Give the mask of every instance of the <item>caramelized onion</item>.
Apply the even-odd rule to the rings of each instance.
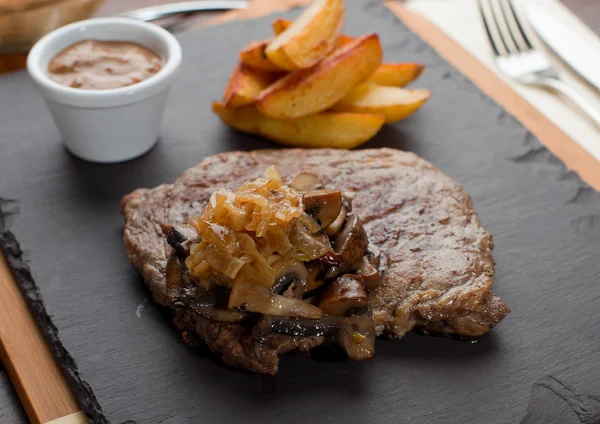
[[[314,234],[320,231],[321,227],[317,221],[311,216],[307,213],[305,212],[299,216],[298,219],[309,231],[310,233]]]
[[[328,239],[325,244],[312,234],[321,230],[319,224],[303,211],[301,197],[295,190],[282,184],[281,178],[274,168],[269,168],[265,173],[267,178],[245,183],[235,191],[222,189],[214,193],[200,216],[191,220],[191,224],[198,232],[199,242],[192,245],[186,263],[193,276],[199,279],[213,278],[218,275],[232,289],[238,282],[270,288],[280,278],[278,262],[300,261],[305,262],[322,257],[330,263],[336,258]]]
[[[322,242],[312,235],[306,227],[299,222],[295,222],[290,233],[290,241],[297,247],[301,254],[300,259],[303,261],[307,262],[318,258],[329,257],[334,253],[329,246]]]

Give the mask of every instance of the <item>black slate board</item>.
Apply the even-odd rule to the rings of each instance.
[[[124,255],[119,199],[131,190],[170,181],[208,155],[228,150],[273,147],[270,143],[227,130],[210,112],[210,100],[219,98],[236,60],[236,52],[249,40],[268,36],[271,18],[232,23],[180,36],[185,57],[182,72],[172,91],[160,144],[144,157],[124,164],[107,166],[83,162],[65,152],[47,110],[24,72],[0,78],[0,196],[17,200],[20,211],[10,226],[21,246],[61,340],[99,401],[100,411],[55,339],[54,347],[63,359],[92,422],[135,420],[140,423],[238,422],[253,423],[287,422],[438,423],[531,423],[560,424],[600,422],[600,265],[600,196],[564,167],[531,134],[415,36],[379,2],[349,1],[346,32],[356,35],[376,30],[380,34],[388,61],[420,61],[428,67],[417,85],[431,89],[434,95],[423,110],[405,122],[385,129],[365,147],[389,146],[416,152],[466,187],[486,228],[494,235],[497,273],[495,290],[514,311],[490,334],[474,344],[412,334],[400,341],[378,342],[376,360],[362,363],[284,357],[274,394],[262,394],[260,377],[222,367],[207,354],[195,352],[181,344]]]
[[[2,366],[0,364],[0,423],[7,424],[17,424],[26,423],[26,415],[21,406],[12,386],[9,378]]]

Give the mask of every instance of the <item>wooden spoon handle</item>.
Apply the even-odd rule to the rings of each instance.
[[[24,298],[2,253],[0,253],[0,356],[14,385],[18,395],[31,423],[36,424],[83,424],[88,422],[77,402],[50,350],[46,341],[30,311]]]

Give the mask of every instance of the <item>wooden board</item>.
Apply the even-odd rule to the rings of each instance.
[[[107,167],[117,171],[117,176],[111,177],[111,173],[107,174],[102,170],[106,168],[80,162],[64,156],[61,150],[57,150],[58,145],[58,141],[43,107],[37,106],[32,108],[32,115],[40,117],[34,121],[30,121],[23,115],[19,114],[18,106],[21,105],[26,109],[26,101],[30,102],[38,98],[31,92],[29,87],[23,85],[26,80],[19,76],[15,76],[16,88],[23,88],[25,95],[20,96],[5,84],[0,85],[4,91],[0,91],[3,94],[12,94],[15,99],[14,106],[11,102],[12,111],[7,115],[23,124],[29,125],[22,133],[11,128],[6,131],[6,139],[16,143],[15,139],[24,144],[22,148],[25,150],[24,159],[35,161],[43,157],[42,152],[50,153],[50,158],[58,162],[45,164],[40,171],[42,175],[46,175],[50,170],[50,175],[57,173],[58,179],[63,179],[69,176],[64,174],[64,172],[70,173],[72,178],[77,178],[83,176],[86,182],[92,184],[85,189],[82,187],[73,187],[73,183],[68,183],[69,179],[61,180],[67,183],[67,187],[63,187],[65,197],[72,201],[74,197],[83,196],[86,207],[91,207],[97,203],[100,208],[104,208],[103,201],[112,202],[122,194],[138,185],[151,185],[166,181],[172,180],[185,166],[189,166],[199,159],[201,155],[222,150],[227,150],[235,147],[262,146],[267,146],[268,144],[257,141],[251,138],[244,137],[240,138],[229,133],[223,134],[219,126],[214,123],[212,118],[202,107],[203,103],[207,103],[205,95],[202,99],[195,99],[192,103],[198,110],[202,111],[202,118],[196,117],[194,111],[194,118],[189,117],[189,105],[183,100],[186,96],[185,90],[182,91],[182,84],[179,85],[178,94],[174,96],[174,100],[171,105],[166,126],[166,140],[170,140],[172,146],[166,148],[164,140],[159,148],[143,159],[125,165],[114,167]],[[38,260],[33,262],[34,272],[40,274],[40,266],[43,270],[42,264],[47,265],[52,265],[46,257],[41,256],[41,252],[35,248],[35,244],[27,245],[27,239],[30,243],[33,241],[30,230],[24,227],[23,220],[27,221],[27,216],[30,220],[35,216],[34,211],[38,211],[39,206],[43,212],[47,207],[49,212],[59,205],[54,204],[50,205],[38,204],[36,200],[27,194],[15,189],[15,185],[9,185],[7,181],[3,181],[0,186],[3,190],[0,194],[5,195],[9,195],[21,198],[22,213],[19,217],[19,222],[16,226],[16,230],[17,236],[23,235],[23,239],[26,244],[26,248],[30,249]],[[375,144],[394,145],[403,148],[414,150],[426,157],[431,156],[437,158],[439,153],[429,150],[437,145],[435,140],[425,140],[423,145],[414,144],[416,141],[416,135],[425,130],[419,126],[426,124],[425,117],[429,117],[431,122],[435,122],[434,115],[426,115],[424,112],[424,118],[417,118],[402,126],[400,132],[386,131],[375,142]],[[104,408],[110,408],[108,416],[117,420],[129,418],[139,419],[143,422],[152,421],[157,421],[155,413],[162,413],[162,411],[148,410],[148,414],[142,417],[127,415],[128,412],[137,413],[135,408],[137,404],[141,405],[146,405],[144,399],[139,398],[135,385],[128,384],[129,391],[119,392],[120,388],[117,390],[121,397],[131,396],[133,400],[138,399],[135,405],[120,405],[117,412],[113,403],[115,399],[114,396],[108,396],[109,400]],[[533,169],[533,179],[540,176],[535,174],[542,169],[547,162],[552,162],[551,156],[547,155],[536,143],[532,136],[525,134],[526,151],[514,157],[516,162]],[[211,57],[211,67],[206,67],[204,75],[211,81],[211,85],[214,85],[214,91],[202,91],[203,94],[209,94],[215,97],[218,92],[218,88],[225,84],[220,80],[226,77],[225,72],[231,65],[235,59],[234,54],[228,54],[228,57],[218,55],[222,52],[215,52],[213,48],[210,52],[214,55],[204,57]],[[83,370],[87,367],[91,368],[90,374],[93,375],[95,381],[99,380],[106,381],[98,373],[99,371],[98,366],[102,366],[106,367],[107,363],[96,357],[93,352],[87,351],[73,335],[77,333],[76,329],[69,329],[71,325],[66,325],[68,335],[62,338],[68,340],[67,346],[70,350],[79,353],[75,356],[80,358],[79,354],[84,356],[83,360],[84,364],[79,363]],[[416,42],[410,38],[402,27],[395,24],[393,25],[387,16],[389,13],[385,15],[381,12],[376,17],[382,21],[382,27],[388,29],[383,35],[395,58],[404,58],[404,52],[395,46],[394,42],[396,38],[404,40],[409,40],[408,45]],[[566,181],[559,180],[559,185],[564,185],[564,187],[559,187],[560,191],[569,191],[572,189],[577,191],[573,195],[573,204],[578,205],[581,203],[595,205],[596,199],[589,190],[570,174],[564,174],[566,177]],[[151,325],[145,328],[146,334],[151,340],[155,331],[169,343],[174,343],[169,329],[165,326],[160,315],[151,303],[144,307],[145,302],[141,296],[142,302],[135,307],[141,306],[142,311],[145,307],[147,310],[146,314],[154,314],[151,319]],[[460,49],[456,45],[447,53],[444,48],[452,43],[440,42],[445,38],[435,38],[438,37],[444,37],[443,34],[437,33],[429,27],[427,23],[411,15],[403,15],[404,20],[411,23],[411,27],[414,23],[413,29],[417,29],[427,36],[433,37],[432,44],[438,40],[440,49],[447,54],[454,52],[454,54],[460,54]],[[411,59],[422,56],[432,62],[427,64],[432,68],[433,75],[424,77],[423,83],[438,83],[435,79],[443,77],[447,73],[439,73],[436,67],[443,67],[443,62],[431,55],[431,52],[424,50],[422,46],[413,46],[417,51],[410,50],[406,53],[412,54]],[[51,276],[49,286],[45,285],[49,282],[37,281],[42,287],[42,293],[53,302],[58,302],[57,293],[53,291],[57,289],[59,293],[69,287],[73,288],[73,286],[68,286],[61,288],[57,281]],[[188,47],[187,51],[191,57],[191,60],[197,62],[201,61],[200,50],[191,47],[197,45],[203,46],[201,32],[196,39],[192,35],[181,37]],[[326,375],[330,375],[331,367],[339,367],[339,364],[318,364],[302,362],[304,372],[322,372]],[[587,222],[583,216],[573,220],[579,223],[573,225],[582,231],[588,228],[591,232],[585,236],[591,238],[592,242],[595,242],[594,221],[591,217]],[[462,169],[453,171],[459,175],[453,175],[464,183],[460,177],[467,180],[465,185],[475,184],[472,178],[483,177],[480,173],[480,168],[476,168],[475,174],[471,174]],[[532,115],[531,127],[538,135],[549,134],[543,132],[549,123],[540,120],[540,116]],[[263,27],[259,28],[257,23],[247,23],[245,30],[254,34],[262,36],[266,36],[266,26],[263,22]],[[508,97],[500,102],[516,102],[521,105],[521,111],[522,109],[527,117],[534,112],[522,99],[517,99],[513,97]],[[417,348],[435,349],[436,347],[443,346],[449,347],[443,341],[441,345],[429,341],[423,342],[411,340]],[[82,318],[77,314],[73,317],[66,311],[62,310],[58,312],[57,322],[67,323],[71,317],[78,320]],[[444,72],[450,72],[447,84],[454,84],[461,85],[468,84],[458,76],[447,70]],[[354,371],[365,369],[361,366],[355,367],[351,365],[346,364],[342,374],[336,375],[344,381],[343,376],[345,372],[353,373]],[[488,76],[479,82],[489,89],[495,85],[498,78],[492,79]],[[197,76],[193,75],[188,71],[186,76],[181,78],[189,84],[198,84]],[[202,366],[206,366],[206,363],[194,355],[185,350],[181,352],[177,350],[178,354],[183,355],[188,359],[202,361]],[[514,130],[515,122],[499,114],[498,119],[506,123],[506,126]],[[235,42],[230,41],[223,44],[234,47],[236,44],[243,43],[243,39],[241,35],[235,34]],[[123,284],[130,284],[132,276],[126,272],[125,274],[120,273],[119,275],[122,279]],[[200,127],[190,124],[189,119],[198,119],[207,126],[208,130],[203,127]],[[234,384],[236,379],[231,376],[230,371],[222,370],[224,378]],[[583,156],[576,154],[573,159],[563,158],[567,161],[572,160],[575,165],[581,163]],[[199,415],[194,415],[194,410],[187,410],[182,412],[187,419],[192,419]],[[29,181],[28,184],[37,183],[44,183],[39,181],[31,176],[24,176],[24,181]],[[118,238],[112,237],[107,248],[114,249]],[[14,146],[7,146],[10,155],[14,155],[20,152],[19,148],[16,151]],[[455,169],[455,164],[446,162],[440,158],[440,160],[434,162],[440,165],[439,161],[444,162],[448,168]],[[57,264],[64,263],[65,259],[75,260],[75,256],[66,255],[63,260],[55,263]],[[478,194],[480,199],[485,199],[485,193],[475,190],[476,186],[474,185],[473,190]],[[103,309],[96,309],[96,316],[102,316],[107,312]],[[58,275],[65,277],[71,273],[64,274],[61,270],[51,266],[50,268],[58,271]],[[198,138],[207,142],[207,146],[200,146],[196,144]],[[105,211],[111,217],[110,221],[112,226],[115,223],[114,218],[109,211],[113,209],[106,209]],[[464,353],[468,351],[451,346],[449,350],[455,349],[455,353],[461,352]],[[223,28],[215,28],[216,34],[222,35],[225,33]],[[471,57],[471,71],[477,70],[476,66],[478,62],[472,63],[473,59]],[[102,181],[110,181],[110,187],[102,187]],[[588,179],[595,184],[593,172],[590,172]],[[14,172],[18,172],[15,167],[8,164],[9,171]],[[87,197],[84,192],[90,188],[92,192],[92,196]],[[41,142],[41,152],[36,146],[32,141]],[[468,57],[454,59],[459,63],[463,63]],[[142,176],[129,175],[131,171],[142,173]],[[287,381],[296,381],[299,377],[293,373],[292,379]],[[215,138],[223,140],[223,144],[214,143]],[[214,364],[211,363],[209,373],[214,373]],[[388,356],[381,361],[389,364],[390,357]],[[143,290],[141,287],[135,293],[142,296]],[[110,321],[113,325],[108,327],[114,332],[115,321]],[[233,34],[235,27],[228,27],[230,32],[227,34]],[[51,245],[58,249],[58,242],[53,241]],[[87,313],[83,315],[87,317],[83,320],[85,325],[87,319],[91,319]],[[147,170],[154,169],[155,173],[151,176]],[[173,378],[168,375],[163,375],[163,380]],[[107,375],[114,377],[114,372],[107,371]],[[186,153],[185,157],[179,157],[177,153],[182,153]],[[56,257],[56,251],[54,254],[49,256],[55,259],[62,259]],[[354,23],[353,27],[358,28],[360,23]],[[562,140],[559,133],[559,140],[573,143],[569,140]],[[59,221],[68,226],[69,221]],[[219,75],[216,70],[223,71],[223,75]],[[493,105],[486,104],[486,108],[490,109]],[[376,9],[376,6],[372,6],[366,10]],[[102,391],[104,397],[106,400],[107,393]],[[81,273],[80,278],[84,279],[86,276]],[[99,176],[101,181],[93,181]],[[92,216],[99,217],[90,210]],[[294,363],[286,360],[287,365]],[[503,94],[504,90],[499,90],[498,93]],[[584,168],[592,170],[593,168],[586,166]],[[227,397],[229,395],[226,391],[223,395]],[[560,145],[553,148],[560,150]],[[3,120],[4,128],[8,126]],[[207,136],[212,133],[213,139]],[[109,348],[110,356],[114,355]],[[56,307],[60,303],[52,303]],[[130,351],[138,353],[134,348]],[[555,169],[559,166],[554,162]],[[89,362],[88,360],[88,354],[91,354]],[[128,362],[118,362],[123,365]],[[137,364],[131,365],[137,369]],[[441,146],[442,151],[447,147]],[[102,397],[99,401],[104,404]],[[469,91],[470,95],[473,95],[473,91]],[[398,348],[391,348],[392,352]],[[116,256],[115,258],[122,258],[122,256]],[[481,347],[474,349],[480,351]],[[401,144],[396,144],[399,139]],[[120,304],[120,309],[125,305]],[[476,79],[479,73],[473,77]],[[98,411],[92,411],[92,413],[98,413]],[[485,86],[486,82],[491,85]],[[3,282],[9,281],[4,278]],[[284,383],[285,387],[290,384]],[[222,390],[228,386],[225,386],[220,389]],[[90,342],[88,339],[84,344]],[[395,143],[392,139],[398,140]],[[28,209],[23,210],[27,205]],[[576,221],[581,218],[583,221]],[[258,0],[256,4],[261,4]],[[463,68],[463,72],[468,73]],[[206,130],[208,134],[203,134]],[[75,283],[70,280],[70,284]],[[131,302],[130,297],[127,302]],[[53,313],[53,308],[49,310]],[[74,332],[69,335],[69,331]],[[96,270],[101,271],[100,267]],[[133,293],[128,292],[129,296]],[[13,333],[12,337],[17,336]],[[65,398],[70,397],[66,394]],[[4,106],[6,103],[0,103]],[[131,363],[133,359],[129,358]],[[49,132],[50,138],[47,137]],[[75,345],[74,349],[70,348]],[[175,406],[170,403],[171,407]],[[486,142],[482,139],[482,143]],[[100,250],[99,254],[103,254]],[[115,301],[111,296],[111,300]],[[127,330],[131,330],[130,326]],[[77,274],[78,271],[73,271]],[[126,177],[131,179],[127,180]]]

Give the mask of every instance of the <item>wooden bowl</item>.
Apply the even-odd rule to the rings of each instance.
[[[34,43],[44,35],[61,26],[80,20],[89,18],[101,4],[102,0],[0,0],[0,54],[14,54],[27,53]]]

